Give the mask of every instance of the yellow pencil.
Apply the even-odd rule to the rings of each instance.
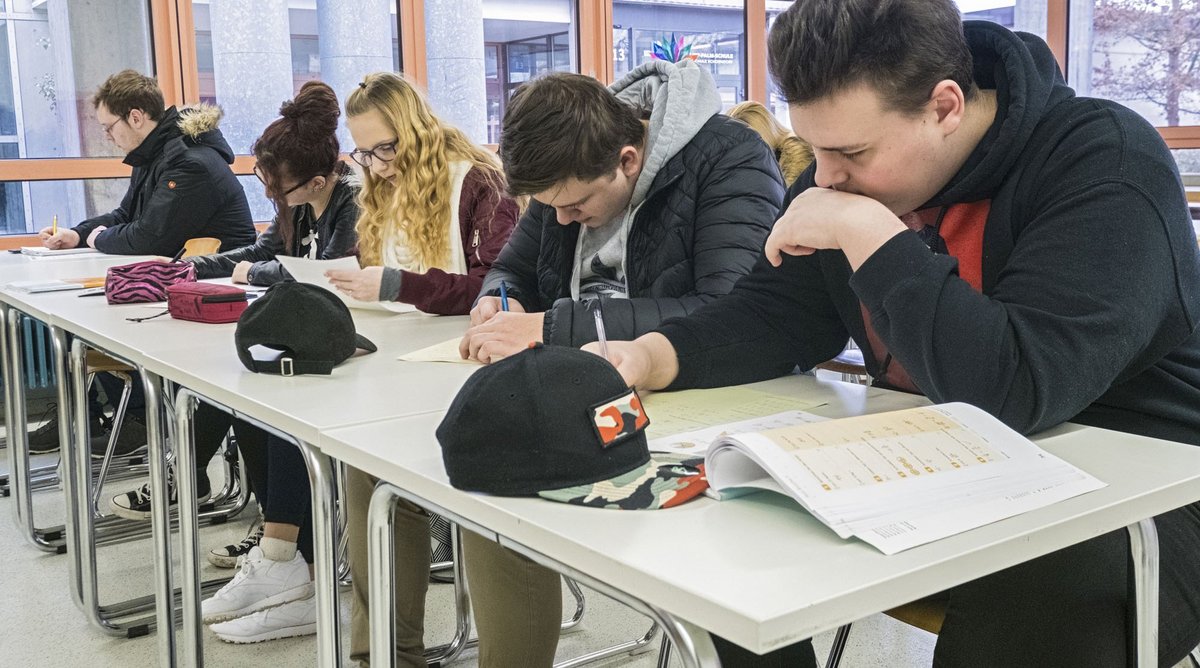
[[[57,233],[57,215],[55,214],[52,219],[52,235],[58,234]]]

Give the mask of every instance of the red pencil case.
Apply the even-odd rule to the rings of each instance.
[[[166,287],[168,311],[173,318],[208,323],[229,323],[237,321],[247,305],[247,294],[244,290],[232,286],[198,282],[189,282],[170,285]]]

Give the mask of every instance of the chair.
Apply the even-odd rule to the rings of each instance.
[[[219,239],[210,237],[198,237],[189,239],[185,242],[184,247],[185,251],[182,257],[192,257],[212,254],[218,252],[222,242]]]
[[[945,617],[946,607],[946,600],[935,596],[922,599],[885,611],[884,614],[907,624],[936,635],[940,632]],[[852,624],[847,624],[838,628],[825,663],[825,668],[838,668],[848,640]]]

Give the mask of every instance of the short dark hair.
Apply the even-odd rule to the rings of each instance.
[[[619,163],[621,149],[626,146],[642,146],[645,130],[636,110],[622,102],[598,81],[588,76],[568,73],[552,73],[533,80],[517,89],[507,107],[499,143],[499,153],[507,179],[509,192],[515,196],[539,193],[572,177],[589,182],[613,171]]]
[[[798,0],[776,18],[768,39],[769,69],[789,104],[804,105],[862,83],[870,84],[892,110],[914,114],[924,105],[937,82],[948,79],[957,82],[969,100],[974,96],[973,63],[964,35],[961,15],[953,0]]]
[[[101,85],[93,97],[93,105],[96,109],[102,103],[110,113],[121,118],[126,116],[134,109],[139,109],[153,121],[157,121],[162,115],[165,107],[162,91],[154,79],[131,69],[127,69],[112,75]]]

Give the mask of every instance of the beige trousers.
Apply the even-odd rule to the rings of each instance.
[[[561,578],[554,572],[473,533],[463,531],[463,552],[479,640],[479,665],[484,668],[549,667],[553,662],[562,617]],[[424,668],[424,627],[425,599],[429,582],[430,536],[427,512],[406,501],[398,501],[395,512],[396,658],[398,666]],[[350,570],[353,579],[350,652],[351,659],[367,667],[370,660],[368,579],[367,520],[370,501],[377,479],[349,466],[346,475]]]

